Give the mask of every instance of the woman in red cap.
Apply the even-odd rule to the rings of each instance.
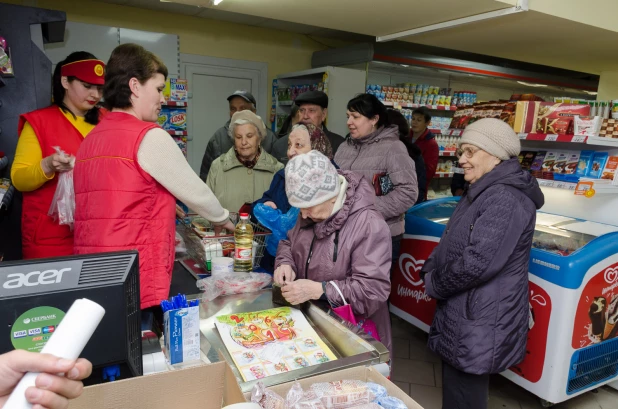
[[[74,156],[83,140],[99,121],[101,113],[97,105],[101,98],[104,79],[105,63],[86,52],[74,52],[56,66],[53,76],[53,104],[49,107],[21,115],[18,128],[19,136],[14,162],[11,171],[11,176],[14,186],[23,193],[22,228],[23,259],[54,257],[73,254],[73,234],[68,225],[61,225],[52,218],[48,214],[58,181],[57,174],[71,170],[74,165]],[[68,159],[55,152],[56,145],[69,155]]]

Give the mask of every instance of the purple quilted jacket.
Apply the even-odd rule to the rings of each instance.
[[[524,359],[528,327],[528,265],[537,211],[544,203],[544,197],[535,179],[521,169],[517,159],[513,158],[500,164],[467,189],[454,212],[438,245],[423,267],[424,278],[427,294],[439,301],[429,336],[429,347],[451,365],[467,373],[478,374],[499,373]]]

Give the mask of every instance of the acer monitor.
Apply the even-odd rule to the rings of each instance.
[[[0,354],[17,348],[39,352],[76,299],[87,298],[101,305],[107,312],[80,356],[90,360],[94,366],[93,375],[85,381],[86,385],[100,383],[103,379],[103,368],[118,364],[120,371],[120,379],[142,375],[141,319],[138,265],[138,252],[127,252],[109,253],[7,262],[0,262],[0,329]]]

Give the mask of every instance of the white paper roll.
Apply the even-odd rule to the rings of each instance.
[[[98,304],[86,299],[78,299],[73,304],[54,332],[41,352],[53,355],[60,358],[76,360],[81,353],[105,314],[105,310]],[[27,373],[20,381],[11,394],[4,407],[14,409],[31,409],[32,405],[28,403],[25,397],[25,390],[29,387],[35,385],[35,380],[39,373]]]
[[[233,272],[233,259],[229,257],[216,257],[211,260],[212,265],[211,270],[213,276],[231,273]]]

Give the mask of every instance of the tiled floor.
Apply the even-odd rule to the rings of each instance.
[[[426,348],[426,334],[412,325],[393,315],[392,315],[394,354],[392,381],[407,393],[425,409],[441,409],[441,399],[442,387],[440,359]],[[492,377],[490,384],[489,409],[542,409],[539,398],[501,376],[497,375]],[[556,409],[618,409],[618,391],[608,387],[602,387],[593,392],[589,392],[552,407]]]

